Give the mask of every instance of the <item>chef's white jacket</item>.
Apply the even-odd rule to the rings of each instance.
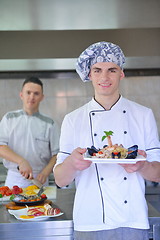
[[[82,171],[78,171],[75,179],[76,187],[76,191],[73,214],[74,225],[74,229],[78,231],[93,231],[118,228],[119,227],[128,227],[144,229],[149,228],[147,206],[145,198],[145,187],[144,180],[138,172],[132,173],[127,173],[119,164],[99,164],[92,163],[90,167]],[[113,131],[112,144],[122,144],[126,148],[131,146],[137,144],[139,149],[147,151],[147,161],[160,161],[160,146],[155,119],[151,110],[145,107],[126,99],[121,96],[118,101],[114,104],[110,110],[106,110],[93,99],[88,103],[80,108],[66,115],[62,124],[60,142],[60,151],[58,154],[57,164],[61,163],[77,147],[87,148],[93,145],[97,148],[101,148],[103,145],[107,144],[107,140],[102,142],[101,138],[104,134],[104,131]]]
[[[29,162],[33,170],[34,177],[47,165],[53,155],[57,154],[59,149],[59,130],[57,124],[50,118],[38,112],[32,115],[28,115],[22,110],[19,110],[7,113],[2,119],[0,123],[0,145],[8,145],[11,149],[24,158]],[[7,181],[8,186],[14,185],[17,180],[16,185],[26,186],[30,184],[26,179],[22,179],[22,176],[18,172],[16,163],[9,161],[4,159],[3,162],[5,167],[9,169],[8,174],[12,174],[6,178],[11,180]]]

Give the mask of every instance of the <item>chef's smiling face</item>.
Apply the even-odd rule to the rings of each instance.
[[[23,109],[30,115],[31,115],[39,110],[39,105],[41,101],[42,101],[44,97],[42,87],[39,85],[34,83],[28,82],[23,87],[21,92],[20,93],[20,97],[23,103]]]
[[[119,87],[120,81],[123,77],[124,79],[124,73],[119,66],[114,63],[110,62],[100,62],[91,66],[91,70],[89,76],[89,77],[92,82],[95,92],[95,96],[96,100],[103,97],[115,97],[116,99],[116,96],[119,97]]]

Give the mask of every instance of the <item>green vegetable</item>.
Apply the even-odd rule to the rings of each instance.
[[[106,138],[113,135],[113,132],[111,131],[104,131],[105,135],[102,137],[102,141]]]
[[[4,195],[0,194],[0,198],[4,197],[2,196]]]
[[[14,198],[15,196],[13,193],[10,197],[11,202]]]

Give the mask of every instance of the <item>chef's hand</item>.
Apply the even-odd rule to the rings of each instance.
[[[28,161],[24,159],[19,163],[19,164],[18,168],[20,173],[21,173],[22,176],[28,179],[33,179],[33,174],[32,169]]]
[[[43,184],[45,183],[48,177],[49,176],[44,173],[43,172],[43,171],[37,175],[36,178],[37,180]]]
[[[81,148],[79,147],[75,149],[68,158],[68,162],[69,160],[72,166],[76,171],[79,170],[81,171],[89,167],[92,163],[92,162],[88,160],[84,160],[83,155],[86,151],[86,149],[85,148]]]
[[[120,165],[127,171],[125,172],[131,173],[136,172],[142,169],[143,168],[146,161],[139,161],[134,164],[118,164]],[[138,150],[139,155],[141,155],[146,158],[147,155],[146,155],[145,151],[141,150]]]

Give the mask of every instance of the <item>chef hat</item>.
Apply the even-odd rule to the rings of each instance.
[[[82,52],[77,60],[76,65],[76,70],[79,75],[84,82],[89,81],[90,81],[89,76],[89,74],[91,66],[98,62],[112,62],[116,64],[122,69],[125,62],[125,57],[120,47],[112,43],[108,42],[98,42],[91,45],[85,50]]]

